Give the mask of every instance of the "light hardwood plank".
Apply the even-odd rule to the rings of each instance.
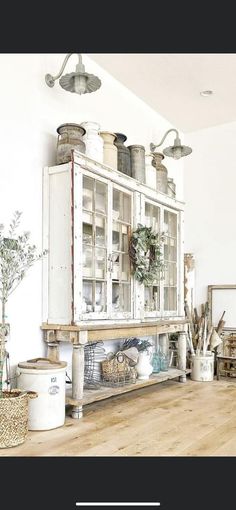
[[[208,383],[194,382],[188,379],[186,384],[181,384],[171,381],[164,382],[160,385],[151,386],[129,393],[110,398],[102,402],[96,402],[84,407],[84,418],[80,420],[74,420],[68,416],[64,427],[49,431],[29,432],[26,442],[18,447],[0,450],[0,456],[179,456],[222,456],[227,455],[236,457],[236,382],[228,380],[215,381]]]

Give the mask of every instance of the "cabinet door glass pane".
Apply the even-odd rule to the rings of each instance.
[[[112,256],[112,280],[120,280],[120,263],[121,257],[120,253],[113,253]]]
[[[130,312],[131,308],[130,289],[130,284],[118,283],[113,282],[112,285],[112,309],[113,311],[122,312]]]
[[[175,287],[169,288],[171,287],[164,287],[164,310],[167,311],[175,311],[177,308],[177,290]]]
[[[88,277],[92,277],[93,275],[93,268],[94,252],[92,247],[85,245],[83,247],[83,276]]]
[[[121,280],[124,281],[129,281],[130,277],[129,272],[130,262],[129,255],[125,254],[123,254],[121,255],[122,259],[122,265],[121,263],[122,269]]]
[[[174,262],[175,261],[177,260],[177,239],[171,238],[169,240],[169,259]]]
[[[164,311],[177,311],[177,215],[169,211],[165,210],[164,213],[164,229],[165,233],[164,250],[165,275],[164,284]]]
[[[106,283],[104,282],[96,282],[95,289],[95,310],[93,311],[97,312],[106,311],[106,305],[105,307],[106,299]]]
[[[83,175],[83,202],[82,221],[83,243],[83,252],[82,256],[83,264],[83,296],[82,313],[96,312],[97,313],[106,311],[107,306],[106,299],[107,259],[107,185],[95,179]]]
[[[119,225],[118,223],[113,221],[112,241],[112,251],[120,251],[120,232]]]
[[[160,275],[158,275],[156,280],[152,286],[145,286],[144,295],[145,293],[144,302],[144,308],[146,312],[160,311],[160,288],[159,283]],[[145,202],[145,226],[150,227],[156,233],[160,233],[160,208],[152,204]]]
[[[82,313],[88,313],[95,312],[97,313],[106,311],[106,282],[97,282],[83,279],[83,294]]]
[[[83,216],[83,243],[85,244],[92,245],[93,237],[92,217],[92,215],[87,213],[86,213]]]
[[[127,194],[118,190],[114,189],[113,192],[113,219],[116,220],[120,220],[126,223],[131,223],[131,199],[130,195]]]
[[[89,281],[83,280],[83,295],[82,312],[85,313],[92,312],[93,310],[93,286],[92,281]]]
[[[88,177],[83,176],[83,209],[91,211],[93,210],[94,194],[94,180]]]
[[[97,181],[96,183],[95,198],[95,206],[96,212],[106,214],[107,203],[106,202],[106,191],[107,185]]]
[[[159,311],[160,309],[160,287],[156,285],[153,286],[146,286],[145,289],[145,297],[144,308],[146,312]]]
[[[95,243],[97,246],[101,246],[105,248],[106,248],[106,219],[103,217],[96,215],[95,218]]]
[[[96,248],[95,253],[95,274],[97,278],[101,278],[103,279],[105,278],[106,264],[106,250],[100,248]]]
[[[113,218],[115,219],[119,219],[120,215],[120,194],[118,190],[114,189],[113,190]]]
[[[130,295],[130,261],[128,253],[129,243],[129,239],[131,228],[131,196],[121,191],[114,188],[113,191],[113,214],[112,237],[111,273],[112,277],[112,307],[113,311],[128,312],[131,310]]]
[[[129,237],[128,233],[129,233],[128,227],[124,226],[122,226],[121,244],[121,251],[127,253],[129,248]]]
[[[160,231],[160,208],[151,204],[147,203],[145,205],[145,226],[150,227],[155,231],[153,232],[159,233]]]

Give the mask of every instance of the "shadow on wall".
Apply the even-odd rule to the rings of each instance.
[[[52,166],[56,165],[56,157],[57,139],[56,128],[55,130],[55,135],[49,132],[44,132],[43,135],[42,139],[43,147],[43,158],[44,162],[43,165],[46,166]]]

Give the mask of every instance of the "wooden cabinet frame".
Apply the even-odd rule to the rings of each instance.
[[[154,190],[128,176],[99,163],[95,162],[75,151],[72,163],[44,168],[43,229],[43,248],[49,250],[49,254],[43,263],[43,322],[63,324],[78,324],[85,322],[105,320],[139,320],[172,317],[180,319],[184,318],[183,300],[183,288],[184,284],[183,265],[183,203]],[[139,223],[144,223],[144,213],[145,201],[160,207],[162,225],[164,210],[169,211],[177,215],[178,234],[177,261],[177,310],[169,311],[163,310],[163,285],[161,281],[160,285],[162,294],[160,297],[161,305],[160,313],[144,313],[144,287],[131,277],[131,312],[113,312],[111,304],[111,276],[108,272],[109,262],[108,258],[112,250],[112,242],[111,238],[112,228],[112,191],[113,187],[131,196],[131,228],[135,229]],[[107,272],[104,278],[107,282],[107,311],[82,313],[82,259],[81,255],[82,247],[82,182],[83,174],[107,185],[107,226],[108,238],[106,268]]]

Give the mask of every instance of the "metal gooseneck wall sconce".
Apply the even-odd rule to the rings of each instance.
[[[163,150],[164,155],[171,157],[172,157],[176,160],[188,155],[193,151],[190,147],[182,145],[180,140],[178,131],[176,129],[172,128],[167,131],[163,137],[160,143],[156,145],[152,143],[150,145],[150,149],[152,153],[154,152],[155,148],[161,146],[164,141],[167,135],[172,131],[176,132],[176,137],[174,141],[174,145],[168,147],[164,149]]]
[[[54,86],[56,80],[60,78],[59,82],[62,88],[66,90],[75,93],[80,94],[90,93],[95,91],[100,88],[101,84],[101,80],[99,78],[92,74],[85,72],[85,67],[82,62],[82,58],[81,54],[77,54],[79,62],[76,66],[76,71],[71,73],[61,76],[70,57],[74,53],[69,53],[65,58],[61,68],[58,74],[54,76],[50,74],[46,74],[45,77],[46,84],[50,87]]]
[[[58,80],[62,88],[68,91],[79,94],[79,95],[93,92],[99,89],[101,85],[101,80],[95,75],[85,72],[85,67],[82,62],[82,55],[77,53],[78,59],[78,63],[74,72],[61,76],[69,59],[73,53],[68,53],[65,58],[58,74],[54,76],[50,74],[46,74],[45,77],[46,84],[50,87],[54,86],[56,80]],[[167,130],[159,144],[155,144],[151,143],[150,146],[151,153],[153,153],[157,147],[161,146],[168,134],[173,131],[176,133],[176,137],[174,141],[174,145],[163,149],[164,155],[178,159],[188,155],[193,151],[190,147],[182,145],[178,131],[174,128]]]

